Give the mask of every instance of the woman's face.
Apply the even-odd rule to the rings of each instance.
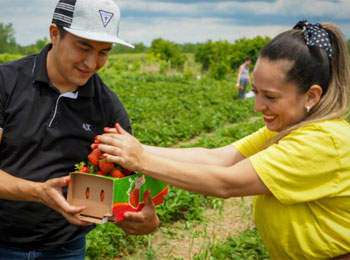
[[[255,94],[255,105],[254,107],[255,111],[262,113],[268,129],[272,131],[280,131],[288,127],[297,123],[306,117],[306,109],[307,94],[299,94],[296,85],[285,80],[286,73],[291,68],[291,64],[288,60],[272,61],[265,58],[259,58],[255,66],[253,74],[253,86]]]

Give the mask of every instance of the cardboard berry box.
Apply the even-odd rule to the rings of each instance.
[[[144,207],[143,194],[148,188],[151,192],[152,199],[155,205],[162,204],[168,191],[168,186],[164,183],[147,176],[137,173],[121,178],[76,172],[70,173],[71,179],[68,189],[67,201],[72,205],[78,206],[83,205],[88,207],[84,211],[77,215],[79,219],[95,223],[117,222],[123,220],[124,212],[129,211],[138,212]]]

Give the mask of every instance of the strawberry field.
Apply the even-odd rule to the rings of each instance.
[[[211,148],[226,145],[255,131],[265,124],[253,110],[254,99],[237,100],[237,90],[232,87],[236,80],[236,73],[229,73],[224,79],[216,80],[203,72],[190,56],[182,71],[173,70],[168,66],[143,54],[124,54],[122,55],[111,55],[109,61],[99,74],[105,82],[119,97],[128,111],[133,128],[134,135],[144,144],[168,147],[184,147],[199,146]],[[224,200],[188,192],[170,186],[164,203],[156,208],[160,221],[160,228],[152,234],[143,236],[128,236],[121,229],[110,223],[100,225],[87,235],[87,244],[86,259],[228,259],[270,259],[252,223],[251,210],[251,198],[237,198]],[[0,63],[19,58],[19,55],[2,54],[0,58]]]
[[[263,126],[263,122],[253,110],[254,99],[237,100],[237,90],[232,88],[236,76],[232,75],[220,81],[207,77],[187,77],[182,73],[167,74],[163,73],[143,73],[130,69],[137,61],[129,58],[129,65],[122,60],[121,65],[112,57],[112,61],[102,70],[100,74],[110,88],[117,93],[129,113],[133,128],[133,133],[142,143],[166,147],[175,146],[192,146],[215,147],[225,145],[245,136]],[[213,210],[219,214],[224,208],[226,201],[212,197],[196,194],[170,187],[164,203],[156,208],[161,224],[160,229],[151,235],[141,236],[128,236],[122,230],[110,223],[100,225],[88,235],[87,246],[87,259],[166,259],[184,259],[269,259],[266,251],[257,233],[252,226],[236,236],[230,236],[223,238],[217,235],[204,234],[211,241],[201,245],[199,250],[192,249],[184,256],[178,256],[176,250],[181,251],[181,247],[174,249],[171,253],[162,251],[154,242],[157,237],[170,243],[178,239],[176,235],[172,236],[167,233],[173,232],[177,233],[179,229],[188,231],[205,222],[211,222],[211,216],[206,215],[208,210]],[[242,216],[240,221],[251,221],[251,200],[244,202],[239,198],[235,203],[248,208]],[[195,241],[192,232],[184,236],[192,237],[191,241]],[[119,67],[124,65],[124,70]]]
[[[250,56],[254,64],[260,49],[271,39],[258,36],[253,39],[242,38],[232,43],[222,41],[180,45],[161,39],[154,40],[149,48],[138,43],[132,54],[123,47],[114,46],[107,63],[99,73],[103,80],[119,97],[128,111],[133,128],[134,135],[144,144],[167,147],[189,147],[198,146],[212,148],[229,144],[255,131],[264,125],[263,120],[253,111],[254,99],[237,100],[237,90],[232,87],[238,78],[235,72],[244,58]],[[86,260],[102,259],[169,259],[173,260],[188,259],[200,260],[223,259],[270,259],[252,220],[252,198],[233,198],[225,200],[188,192],[170,186],[164,204],[157,206],[156,210],[160,220],[160,227],[153,234],[142,236],[129,236],[113,224],[109,223],[98,225],[87,237]],[[0,22],[4,38],[0,45],[0,64],[40,51],[47,43],[47,39],[39,40],[34,44],[27,46],[21,46],[11,39],[12,24],[5,26]],[[347,40],[347,47],[350,51],[350,40]]]

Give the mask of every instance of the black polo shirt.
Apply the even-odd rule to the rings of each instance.
[[[74,164],[86,160],[95,136],[102,133],[105,126],[113,127],[118,121],[127,131],[131,132],[131,125],[126,111],[116,94],[110,90],[96,74],[90,78],[86,85],[82,86],[74,93],[69,92],[62,95],[50,82],[47,72],[46,65],[47,54],[52,45],[48,45],[38,54],[28,56],[19,60],[0,65],[0,127],[3,131],[2,141],[0,145],[0,169],[12,175],[25,179],[39,182],[43,182],[49,179],[68,175],[74,168]],[[0,246],[4,246],[22,249],[41,249],[54,248],[58,245],[78,238],[90,231],[94,227],[82,227],[69,224],[62,215],[42,204],[33,202],[11,201],[0,199]],[[64,187],[64,193],[68,190]]]

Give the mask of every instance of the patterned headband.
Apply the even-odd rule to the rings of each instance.
[[[328,56],[331,57],[333,56],[333,50],[328,33],[327,32],[322,26],[322,25],[318,23],[314,25],[305,20],[301,21],[300,21],[292,28],[294,29],[298,29],[303,31],[305,40],[307,45],[310,46],[317,46],[323,49],[327,52]]]

